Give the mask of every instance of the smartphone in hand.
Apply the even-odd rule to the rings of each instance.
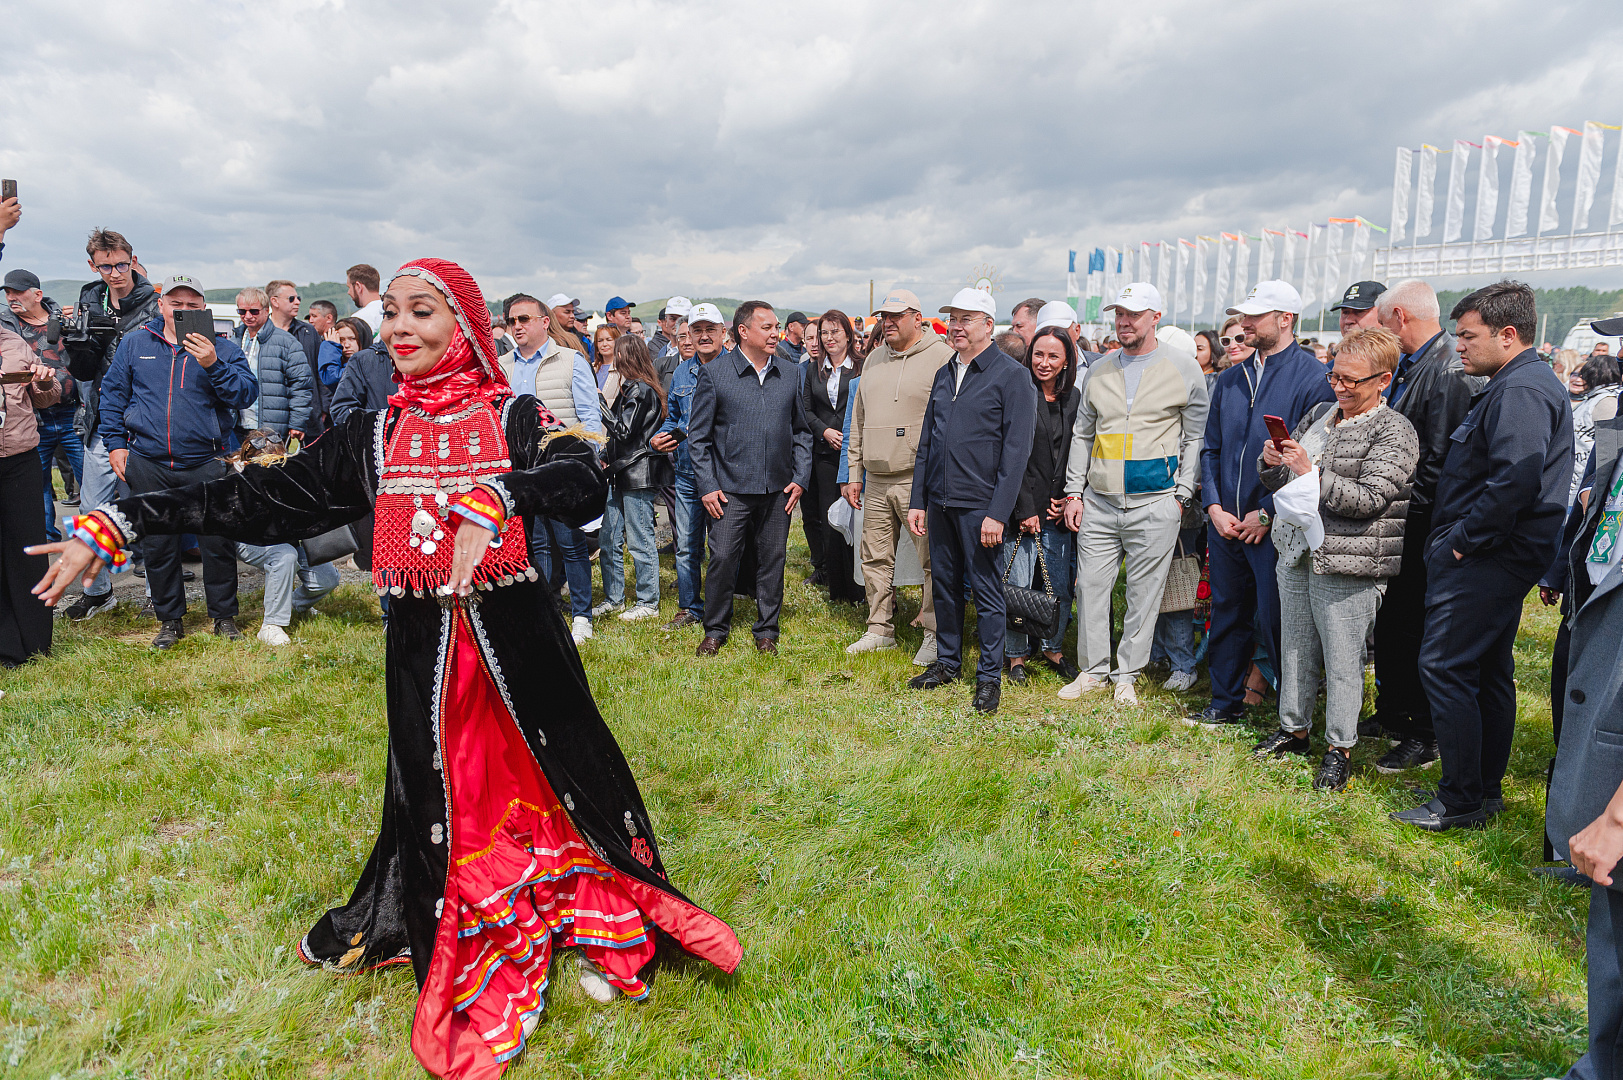
[[[3,201],[18,198],[18,185],[16,179],[0,179],[0,201]]]
[[[207,310],[177,309],[173,315],[177,344],[183,345],[188,335],[195,333],[210,341],[214,339],[214,324],[212,311]]]
[[[1264,415],[1264,421],[1276,450],[1283,452],[1283,442],[1290,438],[1290,433],[1282,418],[1274,415]]]

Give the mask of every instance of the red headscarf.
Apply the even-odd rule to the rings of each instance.
[[[497,363],[489,310],[479,287],[461,266],[446,260],[427,258],[408,262],[395,275],[420,277],[445,296],[457,320],[461,332],[438,363],[427,373],[406,377],[397,368],[391,376],[401,389],[388,400],[397,407],[413,406],[431,415],[511,393],[507,378]]]

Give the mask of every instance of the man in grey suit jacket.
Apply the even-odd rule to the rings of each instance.
[[[810,482],[812,438],[800,391],[800,369],[775,355],[779,324],[771,306],[758,300],[740,305],[733,322],[739,348],[698,369],[688,437],[697,490],[710,519],[710,567],[705,583],[704,636],[696,655],[715,656],[729,636],[736,579],[746,543],[753,534],[757,566],[755,590],[758,613],[753,629],[757,650],[775,655],[790,515]]]
[[[1589,1051],[1566,1076],[1583,1080],[1616,1076],[1623,1067],[1623,879],[1615,868],[1623,851],[1623,534],[1623,416],[1596,423],[1593,486],[1579,494],[1587,503],[1582,527],[1570,551],[1571,645],[1563,726],[1547,803],[1546,830],[1557,853],[1593,881],[1587,931]]]

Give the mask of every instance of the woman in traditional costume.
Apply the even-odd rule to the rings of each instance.
[[[522,518],[543,515],[580,525],[603,512],[606,487],[592,447],[580,430],[563,431],[532,396],[515,399],[496,361],[487,305],[472,278],[455,263],[426,258],[403,266],[385,294],[382,336],[394,359],[399,390],[382,412],[356,413],[298,454],[274,465],[249,465],[221,481],[117,501],[76,519],[73,539],[32,550],[62,555],[35,590],[48,604],[144,534],[200,533],[260,544],[298,542],[374,513],[373,584],[390,594],[385,673],[390,738],[381,831],[348,905],[326,912],[298,945],[302,959],[344,973],[411,962],[420,988],[410,1043],[429,1073],[464,1080],[497,1076],[521,1051],[540,1014],[553,947],[579,947],[582,986],[599,1001],[648,995],[641,973],[661,931],[684,950],[731,972],[741,959],[741,945],[727,924],[687,900],[666,878],[649,818],[625,757],[597,710],[567,626],[529,563]]]

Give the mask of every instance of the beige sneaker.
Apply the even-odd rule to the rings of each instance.
[[[938,660],[937,640],[935,632],[925,631],[922,644],[912,660],[914,666],[927,668]]]
[[[1116,682],[1114,688],[1114,703],[1137,707],[1139,703],[1133,682],[1127,681]]]
[[[859,639],[846,647],[846,652],[852,655],[881,650],[894,649],[896,645],[895,637],[884,636],[870,632],[865,632]]]
[[[1104,688],[1107,683],[1088,674],[1084,673],[1058,691],[1058,697],[1065,700],[1076,700],[1084,694]]]

